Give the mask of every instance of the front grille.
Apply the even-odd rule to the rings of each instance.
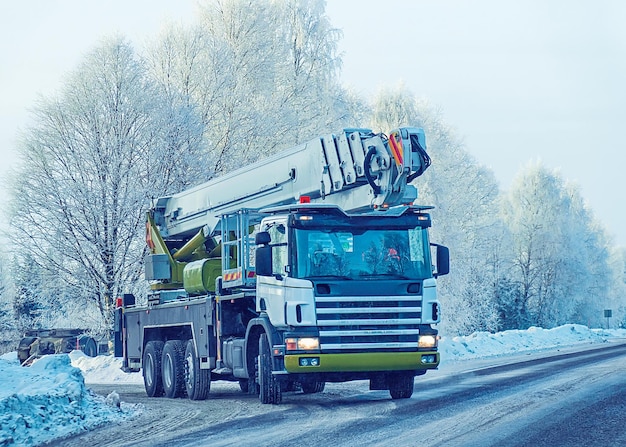
[[[334,296],[326,295],[316,297],[317,320],[320,332],[320,345],[322,352],[344,352],[369,350],[373,352],[390,351],[411,351],[417,349],[417,344],[422,313],[421,296]]]

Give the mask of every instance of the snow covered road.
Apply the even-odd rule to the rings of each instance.
[[[626,344],[621,340],[544,352],[452,363],[435,372],[416,378],[415,394],[409,400],[391,401],[385,391],[367,391],[367,383],[328,384],[324,393],[315,395],[287,393],[281,406],[261,405],[256,397],[241,394],[236,384],[213,384],[209,401],[197,402],[180,399],[147,399],[141,385],[92,385],[92,389],[105,395],[114,389],[118,391],[123,401],[142,406],[143,410],[133,419],[52,445],[75,446],[229,446],[323,446],[327,445],[408,446],[555,446],[584,445],[626,446]]]

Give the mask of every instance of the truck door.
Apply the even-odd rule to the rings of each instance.
[[[270,236],[269,246],[271,247],[271,265],[272,267],[271,276],[257,276],[257,311],[265,311],[274,326],[282,326],[286,324],[285,319],[286,291],[286,280],[289,268],[288,259],[288,236],[286,219],[281,219],[264,221],[261,230],[267,232]]]

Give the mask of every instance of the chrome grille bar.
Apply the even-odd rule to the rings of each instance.
[[[318,315],[363,314],[370,313],[376,314],[385,313],[410,313],[421,312],[422,308],[420,307],[353,307],[351,308],[325,308],[317,309]]]
[[[321,337],[348,336],[350,337],[359,336],[365,337],[370,336],[401,335],[419,335],[419,329],[381,329],[375,330],[363,329],[361,330],[347,330],[343,331],[339,330],[320,330],[319,333]]]
[[[377,352],[393,350],[416,350],[419,334],[419,326],[422,322],[422,295],[397,295],[357,296],[343,295],[339,296],[323,295],[316,297],[316,312],[320,338],[320,347],[322,351],[356,351]]]

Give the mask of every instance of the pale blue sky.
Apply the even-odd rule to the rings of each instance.
[[[448,123],[453,126],[477,161],[493,169],[504,190],[521,167],[531,160],[541,159],[546,166],[559,169],[563,177],[578,183],[591,208],[620,245],[626,246],[626,207],[622,195],[626,188],[626,145],[621,134],[626,120],[626,2],[618,0],[554,0],[550,1],[452,0],[328,0],[327,11],[333,24],[342,30],[343,81],[366,96],[382,85],[394,85],[402,80],[416,95],[441,108]],[[165,20],[190,22],[195,8],[195,0],[17,0],[0,2],[0,156],[0,174],[12,161],[16,131],[28,125],[28,111],[39,93],[49,96],[57,91],[63,78],[102,36],[121,31],[138,45],[156,35]]]

